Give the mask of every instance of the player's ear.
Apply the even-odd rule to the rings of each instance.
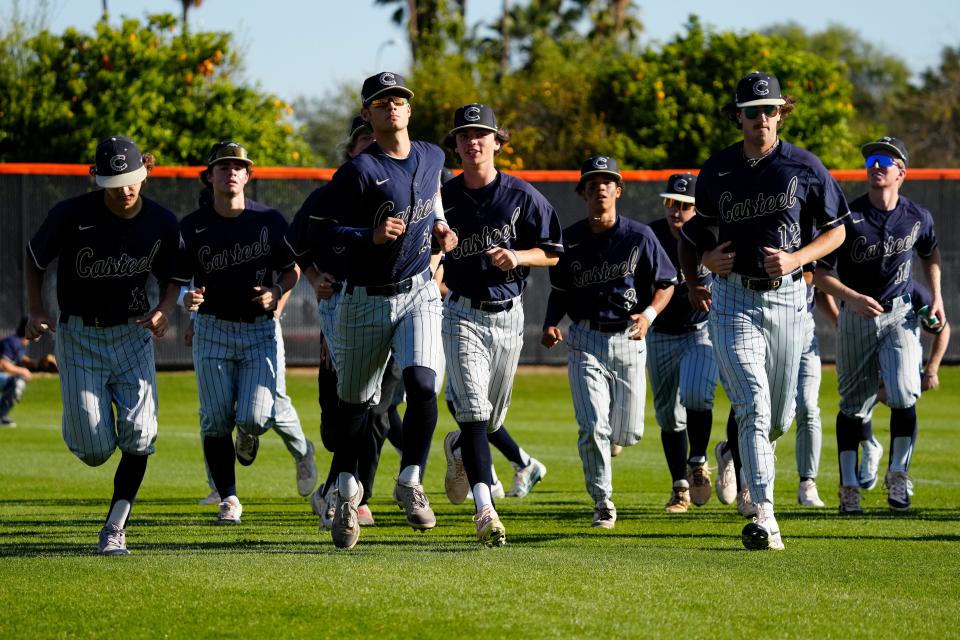
[[[370,121],[370,111],[368,107],[362,107],[360,114],[361,117],[364,122],[369,123]]]

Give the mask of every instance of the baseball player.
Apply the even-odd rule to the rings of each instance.
[[[718,371],[707,328],[707,312],[691,307],[677,257],[677,245],[682,225],[693,217],[696,177],[687,173],[670,175],[665,191],[659,195],[664,201],[665,216],[651,223],[650,227],[668,256],[679,284],[666,308],[656,318],[647,336],[647,372],[650,379],[657,421],[661,428],[661,441],[673,483],[671,496],[665,507],[666,513],[682,513],[688,510],[690,503],[701,506],[709,500],[712,490],[710,471],[706,457],[713,417],[712,410]],[[699,283],[709,287],[712,277],[705,268],[699,274]]]
[[[282,213],[246,198],[243,191],[250,178],[252,163],[245,148],[232,140],[214,144],[200,179],[213,191],[213,201],[188,215],[181,221],[181,236],[184,244],[179,271],[182,281],[193,281],[193,287],[184,294],[184,306],[196,315],[192,349],[200,400],[200,424],[206,463],[221,500],[216,521],[221,524],[240,524],[243,510],[236,491],[235,460],[246,466],[256,459],[260,435],[273,426],[282,407],[277,405],[279,367],[276,307],[283,295],[294,287],[300,274],[293,255],[284,239],[287,225]],[[236,443],[231,437],[235,424],[237,428]]]
[[[114,136],[99,143],[92,172],[100,189],[55,204],[27,247],[24,271],[30,312],[24,336],[35,341],[48,332],[55,332],[63,408],[62,433],[68,448],[87,465],[100,466],[119,448],[122,454],[114,478],[114,491],[106,521],[99,534],[99,555],[127,555],[125,532],[131,508],[141,484],[157,433],[156,374],[151,336],[163,337],[180,288],[176,278],[178,227],[175,215],[140,193],[153,163],[152,155],[142,156],[136,144],[128,137]],[[46,309],[41,293],[44,269],[57,258],[57,298],[60,312],[56,324]],[[152,272],[160,284],[160,303],[151,309],[147,294],[147,279]]]
[[[27,318],[23,317],[18,324],[14,334],[6,337],[0,341],[0,427],[7,428],[16,428],[16,422],[9,418],[10,411],[21,399],[27,384],[32,378],[32,373],[26,366],[26,347],[30,342],[26,337],[26,330]]]
[[[801,267],[829,253],[843,241],[844,231],[840,218],[847,215],[847,205],[839,186],[815,155],[779,139],[778,128],[795,106],[793,98],[782,98],[777,77],[755,71],[738,81],[734,99],[723,111],[743,133],[743,140],[709,157],[697,178],[696,205],[705,228],[716,234],[721,257],[715,264],[703,263],[718,276],[711,292],[701,285],[691,286],[691,293],[710,311],[709,324],[722,382],[736,414],[740,450],[751,498],[757,509],[756,520],[745,527],[741,537],[747,549],[784,548],[773,506],[774,463],[771,443],[789,428],[794,412],[801,353],[803,320],[806,309]],[[680,242],[680,260],[688,283],[697,275],[696,239],[681,233],[693,243]],[[814,222],[819,232],[814,239]]]
[[[456,109],[453,127],[446,137],[444,145],[455,150],[464,172],[444,185],[441,192],[449,225],[460,241],[444,258],[444,281],[449,291],[443,307],[442,337],[456,420],[460,428],[459,449],[469,486],[445,487],[453,503],[464,501],[467,487],[473,492],[477,538],[488,547],[505,544],[505,529],[498,517],[491,494],[492,462],[488,434],[496,432],[505,420],[523,340],[524,321],[522,295],[531,267],[554,266],[562,249],[561,228],[556,211],[540,193],[526,182],[497,171],[494,157],[510,137],[498,127],[494,112],[488,105],[473,103]],[[452,466],[449,451],[456,431],[445,438],[448,468]],[[539,473],[536,462],[530,459],[531,473]]]
[[[840,466],[840,515],[862,514],[856,453],[862,440],[867,440],[864,428],[877,401],[878,384],[882,379],[891,411],[891,449],[886,479],[889,509],[899,511],[909,509],[914,486],[908,473],[918,429],[915,405],[921,391],[921,348],[918,330],[918,315],[911,304],[912,258],[914,251],[920,257],[932,297],[928,312],[931,326],[945,324],[940,285],[940,259],[932,216],[928,210],[899,193],[907,172],[908,154],[904,143],[890,136],[862,146],[869,187],[867,193],[851,203],[851,216],[845,221],[847,240],[817,267],[817,284],[841,302],[838,323],[837,368],[840,404],[837,420],[837,436]]]
[[[444,155],[436,145],[410,140],[408,129],[413,94],[399,74],[383,72],[366,79],[361,90],[362,115],[374,132],[375,142],[338,169],[331,181],[313,193],[304,206],[314,219],[307,230],[312,240],[322,236],[344,246],[348,276],[337,310],[337,339],[332,346],[337,371],[342,425],[338,430],[336,444],[337,488],[332,537],[337,548],[353,548],[360,534],[356,511],[363,493],[357,478],[358,443],[368,424],[371,406],[377,403],[380,383],[391,349],[401,371],[407,395],[407,407],[403,422],[403,453],[394,496],[405,511],[407,523],[420,532],[434,527],[436,520],[420,482],[437,418],[437,379],[443,371],[440,338],[441,301],[430,271],[431,243],[435,238],[441,250],[450,251],[456,246],[456,237],[443,220],[439,188]]]
[[[912,280],[911,303],[920,320],[920,329],[931,337],[930,353],[925,362],[921,375],[921,393],[939,387],[938,371],[949,344],[951,330],[949,322],[933,323],[933,319],[929,314],[933,298],[929,290],[917,279]],[[858,472],[858,481],[863,490],[873,490],[878,480],[879,465],[883,452],[883,447],[873,434],[872,421],[868,418],[864,423],[861,444],[863,451]],[[877,398],[878,402],[887,403],[886,390],[881,379]]]
[[[596,155],[583,163],[576,191],[586,201],[587,217],[563,230],[564,249],[557,266],[550,268],[552,289],[548,302],[541,343],[551,349],[565,339],[558,325],[565,314],[571,318],[568,336],[568,371],[579,432],[578,447],[583,466],[587,491],[595,503],[592,527],[614,528],[617,515],[612,499],[611,443],[629,447],[639,441],[643,434],[646,345],[644,340],[652,323],[669,302],[676,282],[674,266],[649,226],[617,214],[616,202],[623,194],[623,183],[615,159]]]

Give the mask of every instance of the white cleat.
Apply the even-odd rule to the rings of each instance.
[[[824,507],[825,503],[819,497],[816,482],[812,479],[801,481],[798,487],[798,503],[803,506],[818,507]]]
[[[107,556],[124,556],[129,555],[125,542],[125,530],[109,524],[101,528],[99,535],[98,555]]]
[[[317,470],[314,457],[314,447],[311,441],[307,441],[307,451],[304,457],[296,462],[296,475],[298,491],[299,495],[304,497],[308,496],[312,493],[317,481]]]
[[[476,532],[478,540],[484,545],[488,547],[494,547],[506,545],[505,529],[499,518],[497,513],[491,505],[486,505],[479,513],[474,516],[474,521],[476,524]]]
[[[229,496],[219,503],[219,509],[217,519],[218,524],[241,524],[242,506],[236,496]]]
[[[715,446],[715,458],[717,462],[717,475],[715,487],[717,497],[720,503],[725,504],[732,504],[736,499],[737,495],[735,470],[733,458],[731,453],[728,448],[726,454],[722,454],[723,445],[726,443],[722,441]]]
[[[777,521],[774,516],[773,505],[767,502],[756,505],[757,517],[743,528],[741,536],[744,547],[750,550],[784,550],[784,546]]]
[[[613,502],[608,499],[604,499],[597,502],[593,514],[591,526],[595,528],[613,529],[617,518],[617,513]]]
[[[536,484],[542,481],[545,477],[547,473],[547,467],[531,456],[528,465],[516,471],[512,488],[506,495],[510,497],[522,498],[527,496]]]
[[[208,496],[199,500],[198,505],[204,506],[208,506],[217,505],[222,501],[217,489],[213,488]]]

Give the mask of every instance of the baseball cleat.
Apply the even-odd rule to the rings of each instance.
[[[859,486],[847,486],[841,485],[839,488],[839,495],[840,503],[838,511],[839,515],[843,516],[850,515],[863,515],[863,510],[861,506],[861,491]]]
[[[718,500],[722,504],[731,504],[736,500],[737,494],[735,470],[732,454],[729,449],[729,447],[725,447],[726,441],[720,441],[715,448],[715,456],[717,463],[717,471],[716,492]],[[725,453],[722,452],[726,449]]]
[[[610,453],[611,457],[618,457],[623,451],[623,446],[618,444],[611,444]]]
[[[885,485],[888,490],[888,496],[887,501],[890,509],[896,511],[903,511],[908,510],[911,506],[911,498],[913,494],[913,482],[909,475],[903,472],[887,471],[885,478]]]
[[[486,505],[474,518],[478,540],[487,547],[491,547],[502,546],[506,544],[505,529],[492,505]]]
[[[713,490],[711,482],[710,469],[706,462],[701,465],[688,465],[687,479],[689,486],[689,497],[691,502],[697,507],[702,506],[708,502]]]
[[[122,556],[129,555],[125,542],[125,530],[117,527],[111,524],[107,524],[99,531],[99,541],[97,554],[104,556]]]
[[[673,514],[676,513],[683,513],[687,512],[691,503],[691,492],[689,487],[683,486],[673,486],[671,497],[665,505],[665,512]]]
[[[466,500],[470,490],[469,483],[463,463],[461,452],[459,448],[454,449],[453,445],[459,436],[459,431],[451,431],[444,438],[444,451],[447,463],[445,479],[445,492],[451,504],[461,504]]]
[[[237,461],[244,466],[248,466],[253,463],[257,455],[259,447],[259,437],[247,433],[238,427],[236,432],[235,441],[235,449]]]
[[[496,500],[504,498],[506,494],[502,482],[497,478],[494,483],[494,484],[490,486],[491,496],[494,500]],[[472,500],[472,491],[470,497]]]
[[[862,441],[863,454],[858,471],[858,480],[861,488],[868,491],[873,489],[876,485],[878,481],[880,463],[883,453],[883,448],[881,444],[875,437],[871,436],[871,439]]]
[[[813,479],[802,480],[798,487],[798,503],[803,506],[820,507],[824,507],[825,505],[818,495],[817,485]]]
[[[410,487],[397,482],[394,491],[394,498],[400,508],[405,511],[407,524],[415,530],[424,531],[434,528],[436,524],[436,519],[421,485]]]
[[[317,471],[314,458],[314,447],[311,441],[307,441],[307,451],[304,457],[296,462],[296,474],[298,491],[301,496],[306,497],[312,493],[317,481]]]
[[[335,484],[327,491],[322,483],[311,497],[311,506],[314,513],[320,518],[320,530],[329,530],[332,526],[332,521],[336,511],[337,503],[337,492]]]
[[[375,521],[369,505],[363,504],[358,507],[358,524],[362,526],[371,526],[375,525]]]
[[[219,503],[219,508],[217,518],[217,524],[241,524],[242,506],[236,496],[229,496]]]
[[[207,497],[203,498],[198,501],[198,505],[204,506],[208,506],[217,505],[221,502],[221,498],[217,489],[213,488]]]
[[[756,516],[757,514],[756,506],[752,501],[748,487],[743,487],[743,489],[736,494],[737,510],[743,517],[750,518]]]
[[[773,513],[773,504],[764,503],[757,506],[757,515],[752,522],[745,525],[741,534],[742,544],[749,550],[783,550],[784,546],[778,525]]]
[[[342,496],[336,490],[336,511],[332,520],[331,533],[332,541],[337,548],[350,549],[356,545],[360,532],[360,526],[358,520],[358,507],[363,492],[361,487],[354,495],[347,499]]]
[[[514,478],[513,485],[510,491],[505,494],[508,496],[522,498],[527,496],[536,484],[544,479],[547,473],[547,467],[531,456],[528,465],[516,471]]]
[[[5,418],[0,419],[0,427],[5,428],[16,428],[17,423],[11,419],[5,417]]]
[[[597,502],[593,513],[593,517],[591,527],[596,528],[613,529],[617,518],[616,508],[611,500],[604,499]]]

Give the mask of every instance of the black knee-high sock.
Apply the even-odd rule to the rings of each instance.
[[[908,469],[917,438],[918,434],[918,424],[915,406],[905,408],[891,408],[890,427],[891,431],[888,464],[889,467],[893,459],[894,451],[894,443],[897,437],[907,437],[911,439],[910,448],[910,453],[907,458],[907,467]]]
[[[688,442],[688,438],[686,430],[682,431],[671,431],[660,429],[662,446],[673,483],[679,480],[686,479],[686,465]]]
[[[504,424],[498,429],[488,435],[489,442],[498,450],[516,467],[520,468],[529,464],[529,460],[523,460],[519,446],[508,431]]]
[[[480,482],[489,486],[493,484],[491,467],[492,461],[487,431],[487,421],[460,424],[461,434],[460,442],[464,467],[471,487]]]
[[[687,430],[689,442],[689,458],[706,458],[712,427],[712,410],[687,410]]]
[[[742,466],[742,461],[740,455],[738,438],[739,434],[734,410],[731,406],[726,428],[727,440],[728,448],[733,459],[735,472],[736,483],[738,492],[742,490],[741,474]]]
[[[836,436],[838,452],[838,467],[840,475],[840,484],[844,484],[843,466],[841,461],[845,452],[853,453],[854,458],[854,472],[857,468],[857,459],[859,452],[859,447],[863,431],[863,426],[862,422],[859,418],[848,416],[842,412],[838,412],[836,422]],[[851,478],[847,477],[847,483],[851,482]]]
[[[360,440],[367,430],[370,417],[370,406],[364,403],[349,403],[341,401],[339,407],[341,422],[336,432],[336,440],[334,457],[331,463],[331,474],[335,477],[340,473],[349,473],[357,477],[359,452],[361,447]]]
[[[126,500],[132,505],[135,500],[145,474],[148,459],[148,455],[137,455],[126,452],[122,452],[121,458],[115,473],[114,482],[114,490],[107,519],[115,504],[120,500]],[[125,520],[122,527],[126,526]]]
[[[203,440],[203,447],[206,460],[213,481],[222,500],[232,495],[236,496],[235,460],[236,461],[233,439],[230,435],[217,437],[206,435]]]
[[[422,474],[427,462],[432,437],[436,427],[438,417],[437,398],[435,390],[436,373],[427,367],[413,366],[403,370],[403,378],[407,395],[407,407],[403,420],[403,453],[401,457],[401,470],[411,465],[419,465]]]

